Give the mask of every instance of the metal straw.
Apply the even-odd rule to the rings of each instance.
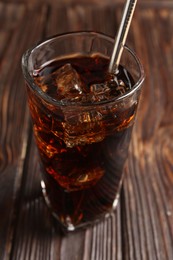
[[[137,1],[138,0],[127,0],[126,3],[123,13],[122,19],[115,42],[108,70],[110,74],[111,73],[116,73],[118,72],[118,68],[123,50],[126,40],[129,29],[133,15]]]

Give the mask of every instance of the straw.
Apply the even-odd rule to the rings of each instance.
[[[137,1],[138,0],[127,0],[126,3],[123,13],[122,19],[120,25],[117,36],[115,40],[115,42],[109,65],[108,72],[111,73],[118,73],[118,68],[122,54],[123,50],[126,40],[129,29],[133,15]]]

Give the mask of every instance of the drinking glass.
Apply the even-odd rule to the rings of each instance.
[[[133,87],[125,93],[106,100],[81,102],[68,99],[64,99],[60,100],[53,97],[46,91],[49,87],[49,74],[51,65],[63,59],[79,57],[84,60],[88,57],[94,57],[98,55],[109,60],[111,55],[114,43],[114,39],[101,33],[93,32],[74,32],[61,35],[57,35],[46,40],[27,50],[22,59],[22,67],[27,89],[28,101],[33,124],[33,130],[40,157],[41,186],[46,203],[50,208],[53,214],[64,228],[71,231],[90,223],[94,223],[104,217],[108,216],[116,208],[123,179],[124,165],[128,155],[128,148],[135,119],[142,85],[144,78],[144,73],[143,68],[134,52],[125,45],[120,64],[124,67],[130,76]],[[45,74],[48,78],[42,89],[36,79],[37,74],[42,75],[42,71],[48,67]],[[88,71],[91,65],[88,63]],[[91,75],[87,77],[92,77],[95,75]]]

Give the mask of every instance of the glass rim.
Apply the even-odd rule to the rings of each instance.
[[[53,105],[58,106],[70,106],[68,105],[75,106],[88,107],[88,106],[108,104],[115,102],[121,101],[129,97],[138,90],[141,86],[145,78],[145,75],[143,67],[134,51],[126,45],[122,46],[128,51],[135,60],[138,67],[140,73],[139,78],[131,90],[128,91],[124,94],[120,96],[114,96],[116,97],[109,99],[111,100],[107,100],[92,102],[77,102],[68,100],[57,100],[47,94],[41,90],[34,81],[33,77],[30,74],[28,70],[28,62],[29,58],[33,51],[42,46],[58,38],[58,39],[71,36],[86,35],[100,36],[101,38],[106,40],[111,43],[114,44],[115,39],[105,34],[100,32],[90,31],[76,31],[72,32],[69,32],[61,34],[57,34],[41,41],[36,44],[25,52],[22,57],[22,69],[24,77],[32,91],[47,102]]]

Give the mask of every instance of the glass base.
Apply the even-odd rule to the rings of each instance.
[[[112,204],[112,208],[110,208],[110,210],[99,215],[94,220],[82,222],[76,225],[74,225],[71,221],[71,219],[68,215],[65,220],[66,225],[63,223],[53,209],[51,205],[51,203],[47,194],[45,182],[42,179],[41,181],[41,185],[43,196],[47,205],[51,211],[52,214],[59,223],[64,231],[74,231],[77,229],[82,228],[86,228],[86,227],[97,223],[102,220],[109,218],[110,216],[115,210],[118,204],[119,199],[120,195],[120,191],[122,184],[122,179],[119,185],[118,193],[117,193],[115,198]]]

